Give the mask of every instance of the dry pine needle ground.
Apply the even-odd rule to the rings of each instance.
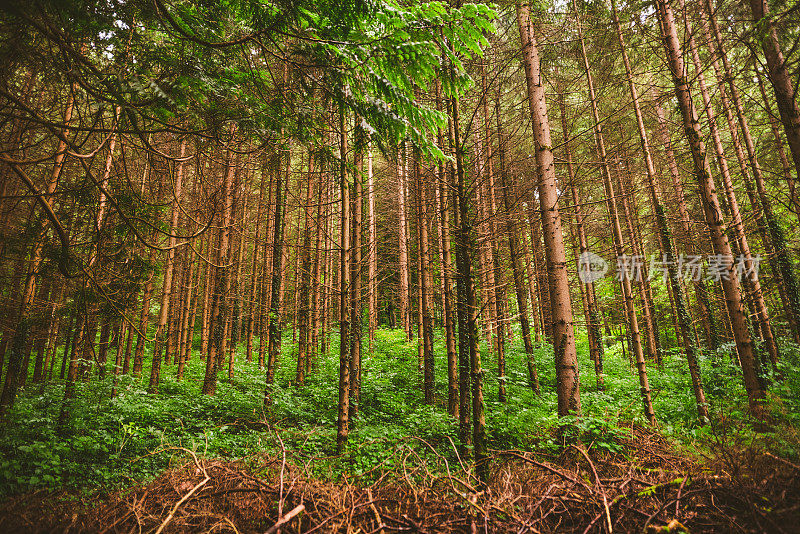
[[[28,494],[7,500],[0,509],[0,532],[106,532],[113,533],[168,532],[310,533],[339,532],[356,533],[425,532],[565,532],[800,532],[800,466],[765,452],[728,450],[714,459],[702,462],[676,453],[664,438],[638,429],[625,444],[626,456],[569,448],[558,458],[543,460],[521,451],[496,451],[491,464],[491,480],[483,489],[462,466],[445,465],[445,477],[418,465],[409,456],[397,472],[387,473],[371,486],[345,480],[336,483],[319,481],[309,476],[307,470],[275,458],[262,458],[256,466],[191,457],[188,465],[166,472],[151,483],[94,499],[68,499],[65,495]]]

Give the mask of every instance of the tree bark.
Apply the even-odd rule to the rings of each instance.
[[[711,173],[697,113],[686,77],[683,58],[671,7],[665,0],[658,0],[658,11],[665,50],[668,58],[668,63],[673,79],[676,95],[683,119],[684,128],[691,150],[695,173],[700,190],[705,216],[715,253],[722,256],[732,256],[730,244],[723,230],[723,220],[715,185]],[[753,348],[747,324],[739,281],[731,267],[728,277],[723,277],[722,282],[729,317],[731,322],[739,359],[742,365],[744,382],[751,408],[755,415],[761,416],[764,393],[755,370],[755,361]]]
[[[649,197],[655,216],[663,258],[668,270],[668,277],[678,325],[675,335],[679,335],[690,372],[700,423],[704,425],[708,418],[708,408],[702,383],[700,367],[697,357],[697,351],[691,331],[691,320],[686,309],[686,301],[680,281],[672,242],[672,238],[663,205],[661,201],[656,172],[639,102],[639,98],[618,17],[616,3],[612,0],[612,13],[619,44],[637,123],[642,153],[644,157]]]
[[[181,140],[179,160],[174,185],[171,191],[173,195],[171,211],[170,234],[168,241],[170,247],[167,253],[162,289],[161,306],[155,336],[155,342],[148,388],[149,393],[154,394],[158,392],[158,383],[160,378],[161,352],[164,343],[165,329],[169,315],[170,299],[172,295],[173,277],[175,265],[175,248],[177,240],[174,236],[177,228],[180,211],[178,206],[182,195],[182,185],[184,170],[184,160],[187,140],[185,137]]]
[[[746,263],[748,269],[752,269],[754,264],[748,240],[745,232],[738,201],[736,196],[730,171],[725,154],[709,92],[706,85],[701,62],[696,44],[692,35],[693,29],[688,17],[683,0],[679,0],[679,4],[683,10],[685,28],[688,36],[687,44],[696,73],[697,80],[709,125],[712,140],[731,216],[731,222],[740,253]],[[777,361],[778,355],[761,286],[757,276],[743,278],[742,282],[745,288],[751,288],[751,296],[756,315],[756,319],[764,336],[764,342],[773,361]],[[723,104],[727,103],[723,92]]]
[[[233,198],[233,185],[236,165],[233,154],[229,151],[226,158],[225,176],[223,180],[223,200],[224,204],[214,269],[214,278],[212,298],[212,303],[210,307],[209,324],[210,335],[202,393],[212,395],[216,393],[217,373],[220,359],[224,358],[225,334],[227,322],[227,297],[229,253]]]
[[[275,208],[272,225],[273,235],[271,247],[271,265],[270,296],[268,322],[268,346],[266,368],[265,404],[269,405],[271,401],[271,392],[281,347],[282,328],[281,305],[281,291],[284,262],[283,247],[285,231],[285,206],[282,161],[285,157],[287,168],[286,176],[288,179],[289,157],[288,151],[284,148],[271,154],[270,171],[274,177]]]
[[[794,163],[796,175],[800,177],[800,109],[797,102],[797,97],[780,44],[775,26],[769,14],[769,8],[766,0],[748,0],[753,15],[756,35],[761,35],[761,42],[768,69],[768,77],[773,88],[780,116]]]
[[[585,316],[590,353],[590,357],[594,365],[597,389],[602,392],[605,388],[604,383],[603,360],[604,353],[594,290],[594,282],[586,282],[580,281],[582,296],[585,303]],[[575,216],[575,226],[577,233],[579,250],[581,254],[587,254],[589,250],[581,204],[575,182],[571,145],[569,141],[571,134],[568,124],[564,95],[560,92],[558,96],[562,127],[563,143],[568,172],[570,188]]]
[[[516,17],[521,39],[524,64],[539,176],[538,188],[552,313],[559,416],[580,415],[581,410],[578,371],[572,311],[560,215],[551,137],[538,51],[530,20],[530,9],[528,4],[516,3]]]
[[[618,259],[625,256],[624,242],[619,218],[615,193],[606,149],[602,124],[600,120],[598,107],[593,80],[582,34],[580,20],[576,4],[573,1],[584,69],[586,76],[594,125],[594,136],[600,160],[606,198],[612,230],[615,253]],[[639,325],[629,273],[625,270],[617,275],[621,278],[621,284],[631,345],[638,374],[645,417],[651,425],[655,425],[656,421],[641,340]]]
[[[350,200],[349,181],[347,161],[348,146],[346,114],[342,102],[339,112],[339,180],[340,206],[339,277],[339,359],[338,406],[337,427],[337,454],[343,454],[347,443],[349,432],[350,373],[350,308],[351,304],[349,292],[350,288]]]
[[[783,307],[794,339],[800,342],[800,319],[797,314],[800,313],[800,292],[799,285],[788,255],[788,248],[783,231],[774,214],[771,201],[767,195],[763,173],[757,157],[754,142],[730,65],[710,0],[705,0],[704,5],[708,19],[704,26],[707,36],[707,42],[720,91],[721,100],[726,113],[734,143],[748,190],[751,195],[752,188],[748,179],[739,140],[724,91],[726,80],[730,91],[730,95],[747,153],[747,160],[753,174],[759,201],[751,200],[754,208],[764,216],[759,227],[763,234],[765,229],[768,234],[761,237],[766,245],[770,245],[774,253],[771,260],[778,274],[777,281],[782,287]],[[773,339],[768,347],[773,358],[773,365],[777,364],[777,350]],[[722,62],[723,72],[718,68],[717,55]],[[794,203],[795,196],[793,191],[792,199]],[[713,34],[714,42],[710,39]]]
[[[424,380],[424,398],[426,404],[433,405],[435,393],[434,356],[433,349],[433,327],[431,307],[431,278],[429,264],[429,250],[428,219],[426,193],[426,188],[422,178],[419,159],[420,155],[417,150],[414,168],[416,196],[416,206],[420,287],[420,312],[421,323],[420,342],[423,348]]]
[[[397,167],[398,191],[399,243],[400,314],[403,327],[406,333],[407,340],[412,340],[410,313],[410,285],[407,224],[407,209],[406,205],[407,191],[407,166],[405,146],[404,142],[398,150]]]
[[[367,182],[369,239],[368,244],[368,324],[369,352],[373,352],[376,331],[378,324],[378,277],[377,256],[378,248],[376,202],[376,196],[373,169],[373,155],[371,143],[367,147]]]

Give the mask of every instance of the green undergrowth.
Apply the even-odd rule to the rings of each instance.
[[[0,434],[0,494],[10,494],[34,489],[109,490],[149,480],[168,467],[187,460],[187,450],[209,457],[242,460],[257,466],[256,459],[285,452],[289,461],[307,466],[314,476],[332,480],[343,475],[373,481],[383,472],[426,463],[432,470],[460,461],[457,423],[447,414],[446,356],[442,331],[436,334],[437,405],[424,405],[416,342],[406,342],[402,330],[378,330],[373,352],[364,351],[361,402],[346,454],[335,456],[338,350],[335,333],[327,356],[318,358],[316,369],[301,387],[294,384],[296,347],[287,331],[269,409],[264,408],[264,372],[246,360],[239,346],[233,379],[221,369],[216,396],[200,394],[205,365],[196,354],[187,364],[183,381],[176,381],[174,365],[163,365],[159,395],[146,394],[146,378],[119,377],[117,398],[110,398],[113,377],[80,382],[68,424],[59,430],[56,426],[65,386],[57,379],[44,386],[29,383],[24,387]],[[659,431],[688,447],[702,449],[719,441],[722,427],[726,439],[753,440],[739,371],[731,357],[732,346],[713,352],[703,351],[700,356],[707,396],[713,414],[711,425],[699,426],[688,370],[678,351],[665,351],[663,368],[648,367]],[[535,356],[542,392],[536,396],[528,386],[527,369],[519,335],[515,335],[507,355],[507,403],[498,402],[498,375],[495,361],[482,345],[488,439],[491,450],[518,449],[558,453],[555,381],[552,347],[537,347]],[[644,425],[637,374],[620,342],[605,348],[605,391],[598,391],[585,337],[578,337],[583,417],[571,423],[572,432],[592,447],[625,454],[625,439],[633,425]],[[777,428],[769,436],[771,448],[787,457],[796,457],[800,416],[800,349],[783,339],[782,381],[766,375],[772,382],[768,404]]]

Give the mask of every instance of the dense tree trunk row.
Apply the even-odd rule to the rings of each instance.
[[[7,312],[0,326],[0,417],[7,417],[21,389],[53,380],[65,382],[59,425],[66,429],[81,380],[109,380],[112,397],[149,366],[146,390],[157,396],[168,372],[183,381],[192,360],[203,360],[202,394],[213,395],[236,378],[238,364],[263,372],[265,413],[268,417],[277,385],[300,388],[319,377],[329,361],[337,370],[337,453],[343,454],[369,396],[370,356],[382,348],[384,327],[393,328],[417,351],[414,388],[425,405],[444,406],[458,424],[461,452],[473,456],[479,478],[486,479],[488,455],[484,386],[491,383],[501,403],[520,396],[518,372],[533,395],[555,389],[559,417],[581,416],[580,348],[585,338],[598,392],[606,388],[605,349],[619,340],[638,377],[644,420],[655,426],[657,417],[647,370],[677,356],[685,360],[701,425],[712,418],[703,384],[703,368],[731,342],[751,408],[761,418],[769,380],[778,380],[784,348],[800,342],[800,289],[796,271],[797,173],[800,169],[800,114],[792,78],[797,65],[783,56],[781,27],[762,0],[751,0],[748,8],[760,26],[751,36],[756,53],[729,38],[738,28],[709,0],[687,4],[658,0],[656,15],[645,20],[633,7],[573,4],[567,13],[545,14],[520,1],[496,23],[503,28],[480,57],[458,52],[454,39],[445,39],[430,80],[409,82],[408,110],[378,105],[384,115],[374,116],[359,84],[328,80],[294,61],[260,57],[272,80],[265,88],[278,121],[223,120],[197,132],[191,114],[172,116],[143,132],[119,102],[110,108],[77,79],[60,85],[31,65],[0,83],[3,111],[0,196],[0,298]],[[427,120],[386,136],[384,119],[394,113],[425,116]],[[600,257],[610,269],[605,277],[586,279],[585,260]],[[768,85],[752,65],[764,60]],[[668,85],[674,90],[674,102],[655,88]],[[735,63],[744,52],[756,55],[743,67]],[[555,99],[560,121],[550,121]],[[613,23],[612,45],[604,29]],[[524,369],[512,368],[521,353]]]

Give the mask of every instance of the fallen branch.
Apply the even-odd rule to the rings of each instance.
[[[608,534],[612,534],[612,522],[606,492],[601,482],[594,464],[587,453],[583,448],[573,445],[571,445],[585,457],[591,468],[595,478],[596,483],[600,490],[607,522],[606,526]]]
[[[301,504],[293,509],[284,516],[277,521],[272,527],[265,532],[265,534],[274,534],[277,530],[290,521],[296,516],[305,510],[305,505]]]
[[[195,493],[205,485],[210,479],[210,477],[204,467],[199,462],[195,454],[191,451],[187,450],[192,456],[196,465],[203,473],[205,477],[202,481],[195,486],[174,505],[166,519],[164,520],[154,534],[160,534],[171,520],[172,520],[179,507],[190,498]]]

